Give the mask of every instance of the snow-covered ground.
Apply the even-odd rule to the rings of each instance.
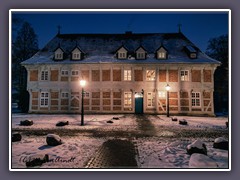
[[[40,167],[35,168],[84,168],[86,164],[94,155],[94,154],[105,140],[117,137],[95,137],[80,135],[67,136],[61,137],[64,142],[63,144],[55,147],[47,146],[46,141],[46,136],[36,136],[34,135],[28,136],[24,134],[21,142],[12,142],[12,168],[26,168],[25,162],[29,156],[37,154],[48,154],[52,161],[45,163]],[[11,124],[14,131],[26,130],[30,131],[39,130],[60,129],[58,128],[66,129],[70,131],[74,129],[81,130],[93,130],[97,129],[99,131],[103,130],[112,131],[118,130],[125,131],[140,131],[138,128],[138,124],[134,115],[85,115],[85,126],[80,126],[80,115],[45,115],[23,114],[13,114]],[[172,169],[179,168],[189,168],[190,155],[187,154],[186,147],[198,138],[181,138],[175,137],[171,138],[167,136],[163,137],[159,136],[160,131],[155,136],[147,137],[131,137],[129,138],[135,145],[137,152],[137,160],[139,168],[168,168]],[[221,130],[226,130],[226,134],[228,135],[225,123],[228,119],[224,117],[203,117],[177,116],[178,120],[185,119],[188,121],[188,125],[184,126],[180,125],[176,122],[171,121],[171,119],[161,115],[148,115],[146,116],[153,125],[155,129],[159,129],[164,126],[165,131],[169,128],[170,137],[173,129],[180,131],[182,129],[191,131],[196,129],[205,131],[206,129]],[[219,168],[227,169],[229,165],[228,151],[213,148],[214,138],[203,137],[199,139],[206,144],[208,152],[208,156],[216,162]],[[33,120],[34,124],[30,127],[19,126],[20,121],[25,119]],[[69,121],[69,125],[64,127],[57,127],[55,126],[58,121]],[[120,120],[113,120],[112,117],[120,117]],[[113,121],[113,123],[107,123],[108,119]]]

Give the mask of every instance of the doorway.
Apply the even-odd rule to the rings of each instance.
[[[142,92],[138,93],[139,92],[135,93],[135,114],[143,114],[143,93]]]

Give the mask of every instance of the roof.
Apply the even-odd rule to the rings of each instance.
[[[27,60],[21,63],[24,65],[31,64],[68,64],[95,63],[160,63],[201,63],[220,64],[220,62],[209,57],[205,54],[198,48],[188,39],[181,33],[137,33],[139,34],[131,33],[127,33],[125,34],[58,34],[52,39],[38,52],[34,56]],[[132,58],[124,60],[117,59],[115,55],[116,51],[123,46],[129,51],[133,52],[137,49],[142,46],[146,50],[148,55],[145,60],[137,60]],[[71,52],[76,46],[76,42],[78,47],[85,53],[84,59],[80,61],[71,61]],[[159,60],[155,58],[155,54],[157,49],[162,46],[168,51],[168,59],[164,60]],[[64,51],[67,55],[65,60],[60,61],[54,61],[54,51],[60,46]],[[184,47],[192,47],[195,51],[198,50],[198,55],[197,59],[190,59],[184,50]]]

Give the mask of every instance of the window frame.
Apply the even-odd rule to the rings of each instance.
[[[127,59],[127,52],[118,52],[118,59]]]
[[[139,59],[145,59],[146,57],[146,53],[144,52],[137,52],[136,54],[136,58]]]
[[[124,81],[132,81],[132,70],[130,69],[124,69],[124,74],[123,72],[124,75],[124,79],[123,77]],[[130,71],[130,75],[129,73]]]
[[[195,108],[197,108],[201,107],[201,93],[199,92],[192,92],[191,95],[191,106]],[[194,98],[193,96],[194,94]],[[198,98],[197,96],[198,94]]]
[[[190,77],[189,70],[181,70],[180,73],[180,80],[183,81],[189,81]],[[184,73],[188,72],[187,73],[187,74]],[[182,73],[183,73],[183,74],[182,75]]]
[[[147,108],[155,108],[156,106],[156,98],[155,100],[156,95],[155,92],[147,92]],[[149,97],[150,94],[150,99]],[[150,100],[150,105],[149,103]]]
[[[152,69],[147,69],[146,72],[146,81],[156,81],[156,70]],[[148,72],[150,71],[154,71],[154,79],[151,78],[153,77],[148,77]]]
[[[71,76],[79,76],[79,70],[72,70],[71,72]],[[73,72],[77,72],[77,74],[73,74]]]
[[[47,70],[43,70],[42,69],[41,74],[40,80],[43,81],[48,81],[49,79],[49,71]]]
[[[69,97],[69,92],[61,92],[61,98],[64,99],[68,99]],[[67,95],[67,96],[66,97],[66,95]]]
[[[166,98],[166,91],[158,91],[158,97],[161,98]]]
[[[158,59],[166,59],[166,52],[158,52]]]
[[[40,107],[49,107],[49,92],[40,92],[40,102],[39,100],[40,104]],[[43,105],[42,103],[43,101]]]
[[[61,70],[61,76],[68,76],[69,75],[69,71],[67,70]],[[64,74],[64,72],[65,72],[65,73]],[[67,73],[66,74],[66,72],[67,72]]]
[[[132,106],[132,105],[133,99],[132,101],[133,97],[132,99],[133,95],[132,97],[132,92],[128,91],[126,92],[124,92],[124,108],[131,108]],[[126,94],[127,96],[128,97],[125,96]]]

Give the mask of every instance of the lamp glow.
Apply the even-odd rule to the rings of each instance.
[[[86,80],[80,80],[80,86],[83,87],[86,85]]]

